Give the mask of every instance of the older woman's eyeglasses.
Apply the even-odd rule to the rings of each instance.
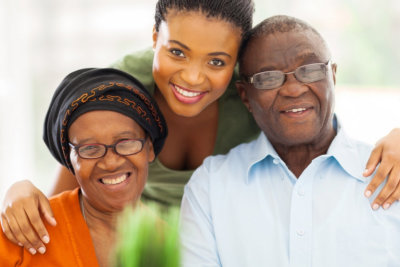
[[[315,63],[301,66],[297,68],[292,72],[285,73],[281,71],[266,71],[257,73],[250,77],[244,77],[245,82],[253,84],[254,88],[265,90],[274,89],[280,87],[284,84],[286,79],[286,75],[290,74],[294,74],[295,78],[302,83],[310,83],[322,80],[326,78],[327,71],[331,61],[329,60],[325,63]]]
[[[84,159],[95,159],[103,157],[106,155],[108,148],[112,148],[117,155],[123,156],[127,156],[136,154],[142,151],[146,138],[142,139],[124,139],[117,142],[115,144],[109,145],[94,143],[95,144],[74,145],[70,143],[68,144],[77,152],[78,156]]]

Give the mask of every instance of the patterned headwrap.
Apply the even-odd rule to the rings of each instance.
[[[89,68],[76,71],[69,74],[61,83],[56,90],[52,99],[45,118],[43,139],[52,154],[61,164],[65,166],[73,172],[69,156],[70,150],[68,136],[68,130],[70,125],[81,115],[87,112],[95,110],[106,110],[118,112],[131,118],[139,124],[151,138],[153,145],[155,154],[158,155],[163,145],[167,135],[167,125],[156,103],[141,83],[136,79],[130,75],[120,70],[109,68],[97,69],[99,68]]]

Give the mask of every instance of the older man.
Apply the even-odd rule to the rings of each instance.
[[[284,16],[275,16],[264,21],[254,28],[246,41],[240,57],[240,70],[243,80],[237,84],[242,100],[253,115],[262,132],[257,140],[234,148],[227,155],[208,158],[194,174],[185,189],[181,212],[183,252],[184,266],[319,266],[323,267],[332,266],[400,266],[400,205],[396,202],[389,211],[372,210],[368,199],[362,195],[369,179],[360,177],[372,147],[347,137],[334,114],[334,92],[336,68],[326,44],[318,32],[306,23],[295,18]]]

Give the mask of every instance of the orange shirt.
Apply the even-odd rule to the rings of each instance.
[[[32,255],[25,249],[10,242],[2,231],[0,237],[0,266],[4,267],[13,266],[27,266],[31,267],[36,266],[43,267],[47,266],[72,267],[99,267],[88,227],[85,222],[81,213],[78,194],[79,189],[64,192],[50,199],[50,203],[57,222],[57,226],[53,227],[45,223],[47,229],[50,237],[50,242],[46,246],[46,252],[43,256],[39,253]]]

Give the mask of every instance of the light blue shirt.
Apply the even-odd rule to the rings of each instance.
[[[369,145],[350,139],[340,128],[326,155],[318,156],[297,179],[278,155],[263,133],[251,143],[239,145],[224,156],[209,156],[193,175],[185,189],[181,210],[181,237],[183,248],[183,266],[193,266],[258,267],[262,266],[279,267],[327,267],[331,266],[340,267],[400,267],[400,206],[397,201],[389,210],[372,211],[369,200],[362,195],[371,177],[363,178],[362,173],[372,148]]]

